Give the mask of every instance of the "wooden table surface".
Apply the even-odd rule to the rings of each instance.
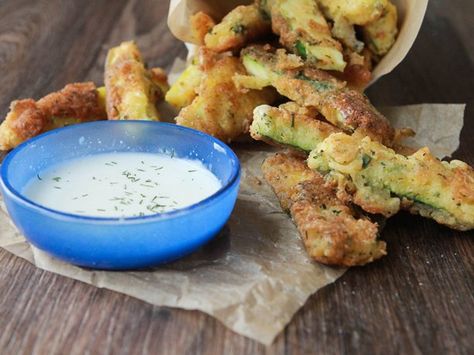
[[[352,269],[336,282],[311,297],[271,347],[266,347],[230,331],[214,319],[200,312],[157,307],[105,289],[100,289],[37,269],[28,263],[4,251],[0,251],[0,354],[80,354],[84,353],[129,354],[172,354],[183,353],[216,354],[247,353],[251,354],[354,353],[369,354],[474,353],[474,233],[459,233],[437,225],[431,221],[402,213],[389,221],[383,235],[388,244],[389,255],[370,266]],[[107,48],[127,39],[136,38],[149,63],[169,68],[175,57],[185,55],[185,47],[171,36],[166,25],[167,1],[151,0],[43,0],[0,0],[0,113],[3,118],[11,100],[21,97],[39,97],[62,87],[67,83],[86,80],[102,81],[103,62]],[[367,93],[376,105],[425,103],[467,103],[461,147],[454,156],[474,165],[474,40],[474,2],[470,0],[431,0],[423,27],[414,47],[402,65],[371,88]]]

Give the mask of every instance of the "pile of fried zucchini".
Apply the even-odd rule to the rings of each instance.
[[[397,36],[397,8],[388,0],[257,0],[251,4],[236,7],[219,21],[202,12],[195,13],[190,20],[193,38],[199,49],[177,81],[169,88],[166,74],[159,68],[147,69],[136,45],[128,41],[108,51],[105,67],[105,87],[97,87],[92,83],[72,84],[37,101],[30,99],[14,101],[6,118],[0,127],[0,149],[7,150],[44,131],[70,124],[102,119],[134,119],[161,120],[156,104],[162,99],[177,109],[176,123],[203,131],[229,143],[249,133],[253,139],[284,147],[287,151],[268,158],[262,166],[263,175],[275,192],[283,209],[292,215],[309,255],[315,260],[325,264],[350,266],[367,264],[386,254],[386,244],[379,239],[380,228],[376,221],[378,215],[388,218],[402,209],[430,218],[453,229],[469,230],[474,228],[474,171],[466,163],[455,160],[448,163],[433,157],[427,148],[415,151],[401,145],[402,137],[414,134],[410,129],[395,130],[390,123],[370,102],[362,92],[370,81],[372,68],[390,50]]]
[[[217,23],[205,13],[198,13],[191,19],[194,40],[201,46],[192,63],[167,93],[165,99],[180,110],[176,123],[203,130],[227,141],[232,141],[249,130],[253,139],[290,149],[267,159],[262,166],[263,175],[276,193],[283,209],[291,214],[310,256],[321,263],[346,266],[363,265],[386,255],[386,244],[379,239],[380,229],[376,221],[379,216],[387,218],[402,210],[427,217],[454,229],[467,230],[474,228],[474,172],[468,165],[459,161],[443,162],[432,156],[427,148],[415,151],[401,144],[403,137],[415,134],[409,129],[395,130],[390,123],[370,102],[362,91],[371,79],[371,69],[390,49],[397,36],[397,8],[388,0],[262,0],[246,6],[238,6]]]

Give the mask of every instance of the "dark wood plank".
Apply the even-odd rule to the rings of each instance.
[[[473,327],[474,311],[474,258],[473,233],[454,232],[418,217],[402,214],[388,221],[383,237],[388,241],[389,256],[367,267],[352,269],[339,280],[312,297],[270,348],[230,332],[215,319],[201,313],[152,306],[132,298],[42,271],[4,251],[0,251],[0,353],[74,354],[91,353],[140,354],[156,353],[165,354],[188,353],[212,354],[233,353],[265,354],[346,353],[474,353]],[[91,80],[101,84],[103,61],[107,48],[123,40],[136,38],[150,64],[169,68],[175,57],[186,55],[183,45],[173,39],[166,27],[167,2],[152,0],[83,0],[43,1],[3,0],[0,5],[0,115],[4,115],[11,100],[20,97],[39,97],[72,81]],[[474,104],[473,61],[474,3],[469,0],[431,0],[427,17],[415,46],[403,64],[369,90],[368,94],[376,104],[384,105],[429,102],[468,102],[461,146],[455,156],[474,165]]]

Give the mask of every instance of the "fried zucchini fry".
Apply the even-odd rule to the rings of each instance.
[[[398,19],[397,8],[388,0],[355,0],[351,1],[343,0],[317,0],[326,17],[334,21],[334,24],[332,32],[335,37],[339,39],[348,47],[354,51],[359,53],[363,48],[363,44],[356,39],[354,29],[352,25],[361,25],[365,41],[372,52],[379,56],[386,54],[392,46],[395,41],[398,32],[397,23]]]
[[[209,33],[205,35],[204,42],[206,47],[217,52],[224,52],[230,50],[237,50],[241,48],[250,41],[255,39],[270,32],[271,27],[269,17],[263,12],[259,8],[256,4],[238,6],[228,13],[219,24],[215,25]]]
[[[353,193],[353,202],[362,207],[365,211],[390,216],[402,208],[429,218],[454,229],[469,230],[474,228],[474,170],[463,162],[454,160],[449,163],[439,160],[432,156],[427,148],[423,148],[409,156],[403,156],[369,138],[356,135],[350,136],[343,133],[336,133],[329,136],[311,152],[308,161],[309,167],[338,182],[340,188]]]
[[[396,39],[398,32],[397,23],[398,19],[397,8],[390,1],[385,8],[381,17],[363,27],[364,38],[370,50],[381,57],[386,54],[393,45]]]
[[[266,159],[262,167],[265,178],[272,187],[280,201],[282,208],[290,213],[298,229],[308,253],[313,259],[324,264],[349,266],[364,265],[377,259],[386,254],[386,246],[385,242],[377,240],[378,226],[365,217],[359,218],[353,210],[338,199],[334,188],[325,182],[323,177],[308,168],[304,160],[284,154],[278,154]]]
[[[106,61],[105,68],[106,104],[108,118],[114,120],[140,119],[145,120],[159,120],[159,116],[156,106],[156,102],[159,95],[159,92],[153,83],[149,72],[145,68],[144,63],[138,48],[134,42],[123,42],[122,44],[109,50]]]
[[[413,153],[407,150],[408,156],[398,153],[367,137],[363,137],[357,131],[351,136],[340,132],[329,124],[317,120],[312,113],[297,112],[289,103],[276,108],[265,106],[258,106],[254,111],[254,120],[250,129],[253,138],[290,147],[306,152],[312,149],[308,163],[310,167],[325,175],[327,179],[338,184],[338,197],[346,201],[351,201],[370,213],[390,216],[402,209],[431,218],[454,229],[465,230],[474,228],[474,170],[461,161],[442,162],[432,156],[426,148]]]
[[[190,18],[191,35],[192,37],[193,43],[197,44],[201,46],[205,44],[205,37],[208,33],[212,31],[212,29],[216,24],[214,20],[207,14],[201,11],[199,11]]]
[[[261,140],[271,144],[278,144],[308,153],[315,148],[326,138],[333,133],[340,132],[337,128],[325,122],[315,119],[317,114],[313,112],[308,112],[308,109],[304,108],[299,109],[295,103],[288,103],[282,105],[278,108],[267,105],[262,105],[255,108],[254,111],[253,121],[250,127],[251,136],[256,140]]]
[[[259,105],[273,102],[277,95],[272,89],[268,88],[261,90],[249,90],[245,94],[238,90],[231,79],[235,73],[245,73],[245,69],[237,57],[222,56],[211,65],[202,69],[202,81],[197,91],[197,95],[189,106],[183,108],[176,119],[177,124],[200,130],[216,137],[224,141],[229,142],[246,133],[252,120],[252,110]]]
[[[395,131],[386,118],[373,107],[367,98],[360,92],[347,88],[345,82],[339,81],[329,74],[302,62],[298,57],[286,53],[282,50],[272,51],[270,47],[252,46],[244,49],[241,53],[242,60],[247,72],[253,76],[258,77],[261,82],[275,87],[278,92],[300,105],[314,107],[331,123],[345,131],[351,133],[357,130],[364,134],[389,146],[391,145],[395,135]],[[245,85],[245,80],[240,79],[238,84]]]
[[[165,101],[176,108],[180,109],[191,104],[197,94],[197,90],[200,84],[203,75],[198,65],[194,63],[192,63],[184,70],[166,94]]]
[[[389,0],[317,0],[323,11],[328,18],[335,20],[342,17],[346,19],[350,24],[365,25],[374,21],[382,16],[383,12],[387,6]]]
[[[280,43],[290,51],[301,56],[304,59],[313,64],[318,68],[328,70],[343,71],[346,65],[343,56],[341,44],[331,36],[331,31],[323,15],[320,11],[316,0],[276,0],[272,2],[271,9],[272,28],[274,32],[280,36]]]
[[[256,140],[264,141],[272,145],[282,146],[305,154],[309,154],[311,150],[315,149],[322,141],[334,133],[342,131],[322,119],[318,112],[311,108],[298,106],[296,103],[288,102],[277,107],[272,107],[268,105],[257,106],[254,110],[254,118],[250,128],[250,134]],[[417,150],[403,145],[402,142],[405,138],[414,136],[415,132],[408,128],[396,129],[393,149],[399,154],[406,155],[412,154]],[[360,135],[359,131],[355,130],[354,134]]]
[[[9,150],[14,148],[23,142],[39,134],[55,128],[77,123],[107,119],[105,109],[103,95],[103,90],[96,88],[95,84],[91,82],[85,83],[75,83],[66,85],[62,90],[50,94],[37,101],[30,99],[17,100],[12,102],[10,106],[10,110],[5,119],[0,126],[0,150]]]

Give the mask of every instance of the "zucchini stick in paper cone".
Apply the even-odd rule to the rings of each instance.
[[[406,56],[413,44],[418,34],[427,8],[428,0],[392,0],[396,6],[398,11],[399,32],[396,41],[390,50],[381,60],[374,69],[372,73],[372,83],[381,77],[391,72]],[[190,16],[199,11],[204,11],[217,20],[221,19],[225,14],[238,5],[251,3],[253,1],[239,1],[235,0],[231,1],[203,0],[171,0],[168,16],[168,25],[172,33],[179,39],[185,42],[192,43],[192,38],[190,25]]]

